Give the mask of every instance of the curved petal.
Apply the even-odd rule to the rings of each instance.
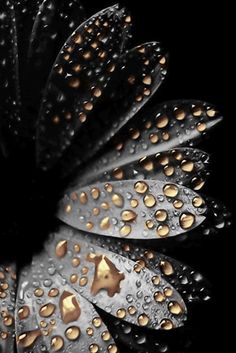
[[[119,240],[111,238],[106,238],[94,235],[95,236],[86,236],[86,239],[89,243],[94,244],[135,261],[140,267],[144,266],[148,268],[159,276],[161,276],[177,290],[183,298],[185,302],[200,302],[209,300],[210,286],[209,282],[197,271],[185,264],[170,257],[150,249],[140,247],[139,244],[128,242],[124,240]],[[169,291],[167,287],[166,291],[167,297]]]
[[[115,344],[109,332],[96,311],[93,306],[61,278],[54,267],[53,263],[47,258],[46,254],[41,254],[34,258],[31,267],[31,273],[26,277],[21,279],[21,283],[18,292],[19,296],[18,319],[18,331],[17,340],[19,352],[25,352],[25,349],[29,349],[34,352],[42,352],[42,347],[47,351],[59,351],[76,353],[86,347],[90,351],[107,353],[108,352],[118,352]]]
[[[39,8],[33,27],[29,43],[27,73],[25,80],[25,86],[27,89],[27,93],[24,101],[27,106],[32,107],[31,111],[35,110],[37,113],[43,90],[44,89],[52,66],[62,46],[71,33],[85,20],[85,14],[82,6],[80,0],[61,1],[53,0],[44,0]]]
[[[94,233],[108,236],[138,239],[154,239],[174,236],[185,232],[198,226],[205,219],[204,214],[205,210],[204,203],[201,197],[191,190],[179,185],[150,180],[142,181],[130,180],[107,183],[101,183],[88,186],[81,188],[74,187],[68,191],[61,202],[58,217],[65,223],[78,229]],[[121,172],[117,169],[117,173]]]
[[[92,118],[88,121],[80,135],[76,138],[74,143],[68,151],[66,158],[68,159],[67,164],[70,166],[65,169],[67,173],[83,162],[86,161],[105,145],[128,121],[132,119],[156,91],[166,76],[167,56],[161,48],[159,43],[155,42],[149,42],[138,46],[127,52],[118,60],[116,72],[114,73],[113,78],[108,90],[105,91],[100,106],[98,106]]]
[[[54,164],[70,144],[74,136],[78,131],[86,120],[94,108],[95,103],[99,100],[111,77],[115,68],[115,63],[117,58],[120,54],[123,43],[123,37],[126,32],[126,27],[124,26],[125,16],[124,9],[120,10],[115,5],[98,13],[82,24],[69,38],[62,49],[57,58],[49,78],[47,87],[44,96],[41,108],[37,134],[37,152],[38,162],[41,167],[46,169]]]
[[[3,131],[1,131],[1,138],[6,144],[10,142],[6,137],[10,134],[14,136],[18,135],[21,121],[20,112],[19,74],[18,71],[18,54],[17,39],[15,15],[14,4],[13,0],[2,0],[0,4],[0,61],[1,65],[0,80],[0,95],[1,99],[0,110],[0,126]],[[6,155],[4,144],[3,147],[3,151]],[[1,146],[2,141],[0,143]]]
[[[15,298],[16,280],[15,265],[0,265],[0,353],[14,353],[14,320]]]
[[[159,105],[150,111],[143,111],[132,121],[125,126],[117,135],[113,140],[113,146],[94,163],[93,167],[103,171],[113,169],[125,164],[131,163],[142,158],[183,145],[192,145],[194,141],[204,136],[206,132],[218,123],[222,118],[213,106],[207,103],[194,100],[181,100],[179,101],[170,101]]]
[[[120,175],[122,180],[137,179],[149,179],[175,183],[181,185],[190,186],[192,180],[203,179],[207,176],[207,172],[209,161],[209,155],[206,153],[197,149],[187,148],[177,148],[172,150],[161,152],[154,155],[146,156],[129,164],[120,164],[119,168],[124,172]],[[108,169],[104,171],[103,168],[98,168],[95,161],[95,163],[88,166],[84,171],[80,173],[76,182],[79,186],[88,185],[97,182],[106,181],[108,182],[117,180],[116,169],[111,169],[107,166]]]
[[[154,273],[147,269],[141,269],[137,268],[136,263],[112,252],[87,242],[83,233],[65,227],[60,229],[46,246],[46,250],[51,258],[57,270],[66,281],[84,297],[113,316],[118,317],[133,324],[143,327],[147,327],[155,329],[165,328],[167,324],[171,328],[177,327],[182,325],[185,318],[186,310],[184,303],[179,294],[171,286],[172,292],[171,298],[159,300],[159,296],[166,286],[169,285],[162,277],[157,281]],[[179,310],[177,315],[172,313],[170,301],[176,302]]]

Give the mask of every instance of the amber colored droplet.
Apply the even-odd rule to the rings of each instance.
[[[157,155],[156,153],[156,158],[158,162],[159,163],[163,166],[164,166],[168,165],[169,161],[169,160],[168,156],[163,153],[158,153]]]
[[[41,331],[39,330],[35,330],[27,332],[20,334],[17,339],[17,343],[21,346],[25,348],[28,348],[32,346],[41,335]]]
[[[5,275],[4,272],[0,271],[0,280],[1,280],[5,279]]]
[[[165,196],[170,197],[176,197],[178,194],[179,190],[177,186],[173,184],[166,184],[163,189],[163,192]]]
[[[79,285],[83,287],[84,286],[86,286],[88,282],[88,278],[86,277],[81,277],[79,281]]]
[[[97,188],[92,188],[91,193],[92,196],[94,200],[97,200],[99,198],[100,194],[100,190]]]
[[[177,209],[179,209],[183,207],[183,202],[180,200],[176,200],[173,202],[173,206]]]
[[[143,91],[143,94],[146,96],[150,96],[151,94],[151,90],[145,87]]]
[[[0,286],[2,290],[7,290],[9,287],[8,283],[6,282],[2,282]]]
[[[60,241],[59,241],[56,247],[56,251],[55,252],[57,257],[61,258],[65,256],[67,252],[67,242],[66,240],[62,240]]]
[[[81,192],[79,196],[80,203],[82,204],[86,204],[88,200],[87,195],[85,192]]]
[[[102,332],[101,338],[102,336],[103,341],[105,341],[105,342],[110,340],[111,339],[111,335],[110,335],[109,331],[105,330],[107,331]]]
[[[155,206],[156,202],[156,201],[155,197],[151,194],[147,194],[144,198],[144,203],[146,207],[151,208]]]
[[[44,305],[40,308],[39,313],[41,317],[50,317],[54,312],[56,308],[55,304],[49,303]]]
[[[174,116],[175,114],[176,119],[180,121],[185,119],[186,115],[185,111],[181,109],[177,108],[179,109],[176,109],[174,112]]]
[[[162,135],[162,137],[164,141],[168,141],[170,138],[170,134],[167,132],[163,132]]]
[[[123,225],[125,226],[121,227],[119,232],[121,236],[125,237],[129,235],[130,234],[132,229],[130,225]]]
[[[36,290],[35,288],[34,295],[37,297],[39,297],[43,296],[44,293],[43,289],[39,288],[37,288]]]
[[[101,327],[102,323],[102,321],[100,317],[95,317],[92,321],[92,322],[94,326],[94,327],[98,328]]]
[[[140,161],[141,166],[147,171],[152,171],[154,169],[154,165],[152,161],[147,159],[145,158],[147,157],[144,158],[141,160]]]
[[[155,286],[160,284],[160,277],[158,276],[153,276],[152,278],[152,282]]]
[[[164,56],[160,58],[159,61],[160,64],[163,65],[166,63],[166,57]]]
[[[169,287],[167,287],[164,289],[164,293],[166,297],[171,297],[173,294],[173,289]]]
[[[200,132],[204,132],[205,131],[207,127],[206,123],[202,122],[199,122],[197,125],[197,130]]]
[[[80,335],[80,328],[76,326],[72,326],[68,328],[67,328],[65,332],[65,336],[70,340],[73,341],[78,339]]]
[[[157,134],[155,133],[151,133],[149,136],[149,138],[152,144],[153,143],[154,144],[158,142],[159,138]]]
[[[203,111],[201,107],[197,106],[196,106],[192,108],[192,112],[193,116],[198,117],[202,115]]]
[[[53,117],[52,120],[54,124],[59,124],[60,121],[60,117],[57,115]]]
[[[6,292],[2,291],[0,291],[0,298],[2,299],[6,298],[7,294]]]
[[[86,329],[86,331],[87,335],[91,337],[92,335],[93,337],[94,332],[93,328],[89,327]]]
[[[124,210],[121,215],[122,220],[125,221],[132,221],[136,219],[137,215],[134,211],[130,210]]]
[[[30,310],[28,306],[22,306],[18,311],[18,316],[20,320],[24,320],[24,319],[28,318],[29,314],[30,314]]]
[[[74,267],[78,267],[80,264],[80,259],[78,257],[74,257],[71,262],[72,262],[72,266]]]
[[[113,175],[115,179],[120,180],[124,177],[124,173],[122,169],[120,168],[115,168],[113,171]]]
[[[143,194],[148,190],[148,186],[147,183],[146,183],[142,181],[139,181],[135,183],[134,188],[137,193]]]
[[[90,51],[86,51],[85,53],[84,51],[83,58],[86,60],[92,59],[91,58],[92,55]]]
[[[192,161],[188,160],[183,160],[181,163],[181,169],[186,172],[189,173],[193,171],[194,167],[194,163]]]
[[[90,102],[85,102],[84,105],[84,109],[88,111],[91,111],[93,108],[93,104]]]
[[[129,83],[129,84],[133,85],[134,84],[136,79],[134,75],[130,75],[127,80]]]
[[[6,340],[8,337],[8,332],[1,331],[3,332],[0,333],[0,337],[2,340]]]
[[[107,202],[103,202],[101,205],[101,208],[105,210],[108,210],[110,207],[108,203]]]
[[[68,83],[71,88],[79,88],[80,84],[80,80],[76,78],[71,78]]]
[[[164,174],[168,177],[172,176],[174,174],[175,170],[173,166],[166,165],[164,168]]]
[[[175,315],[180,315],[183,311],[182,307],[181,306],[178,302],[171,302],[168,304],[168,308],[171,313]]]
[[[141,326],[147,326],[149,322],[150,319],[149,318],[146,314],[141,314],[138,318],[138,324]]]
[[[165,297],[164,294],[159,291],[158,291],[154,293],[154,297],[155,301],[160,303],[164,301],[165,301]]]
[[[54,336],[51,340],[51,348],[56,352],[62,349],[64,345],[64,341],[62,337],[60,336]]]
[[[146,129],[150,129],[152,125],[152,122],[150,121],[146,121],[145,123],[145,127]]]
[[[154,225],[153,221],[151,220],[147,220],[146,223],[146,227],[149,229],[153,229]]]
[[[130,315],[135,315],[137,311],[137,309],[133,306],[129,306],[128,311]]]
[[[139,130],[135,129],[131,129],[130,131],[131,135],[131,139],[136,140],[140,137],[140,133]]]
[[[97,216],[98,215],[100,214],[100,209],[96,207],[94,208],[93,209],[93,215]]]
[[[74,284],[75,283],[78,281],[78,275],[76,274],[72,274],[70,277],[70,282]]]
[[[192,227],[195,222],[195,216],[193,214],[189,213],[183,213],[180,217],[180,226],[184,229],[188,229]]]
[[[116,345],[114,344],[110,345],[109,345],[107,349],[108,351],[108,353],[118,353],[118,349]]]
[[[156,123],[157,128],[163,128],[167,126],[169,122],[169,120],[167,116],[165,115],[161,115],[163,116],[158,117]]]
[[[99,346],[96,344],[91,344],[89,347],[89,349],[90,353],[97,353],[99,350]]]
[[[102,95],[102,92],[100,88],[94,88],[93,91],[93,95],[98,98],[99,97]]]
[[[4,325],[8,327],[13,325],[14,319],[11,315],[6,315],[8,316],[4,317],[3,321]]]
[[[140,273],[142,269],[146,267],[146,264],[144,260],[142,259],[138,259],[140,260],[137,260],[134,266],[134,270],[136,273]]]
[[[86,121],[87,117],[88,116],[84,113],[80,113],[79,115],[79,119],[81,123],[84,123]]]
[[[167,225],[159,225],[157,229],[157,232],[158,236],[163,237],[165,237],[169,234],[170,230],[169,226]]]
[[[106,217],[102,219],[100,223],[100,227],[102,230],[106,230],[109,229],[110,225],[110,222],[109,217]]]
[[[165,319],[161,321],[161,329],[165,330],[169,330],[173,329],[174,326],[173,325],[172,321],[167,319]]]
[[[72,67],[73,71],[77,73],[81,71],[81,65],[79,64],[77,64]]]
[[[154,258],[154,253],[152,251],[148,250],[147,249],[144,253],[144,255],[148,260],[149,258],[149,260]]]
[[[196,196],[196,198],[195,196],[192,202],[193,206],[197,208],[202,206],[204,202],[202,198],[200,196]]]
[[[82,42],[82,36],[80,34],[76,34],[73,38],[74,43],[79,44],[83,43]]]
[[[65,211],[68,215],[72,210],[72,206],[70,205],[66,205],[65,210]]]
[[[215,109],[211,108],[212,109],[208,109],[206,113],[208,117],[214,117],[216,114],[217,113]]]
[[[126,310],[123,308],[119,309],[118,309],[116,313],[116,316],[121,319],[125,318],[126,314]]]
[[[146,85],[151,85],[152,81],[152,80],[151,76],[148,75],[143,78],[143,83]]]
[[[78,320],[79,316],[80,318],[81,312],[79,303],[76,298],[76,297],[73,293],[66,291],[64,291],[61,296],[60,298],[59,305],[61,316],[62,319],[65,324],[67,324],[70,322]]]
[[[81,270],[81,273],[84,275],[86,275],[89,271],[88,267],[84,266]]]
[[[205,181],[201,178],[194,177],[191,182],[192,182],[193,188],[193,189],[198,191],[199,190],[204,186],[205,182]]]
[[[138,200],[134,199],[133,198],[130,202],[131,207],[136,208],[137,207],[139,203]]]
[[[174,272],[174,270],[172,264],[168,261],[161,261],[160,264],[161,271],[167,276],[169,276],[173,274]]]
[[[123,207],[124,201],[123,197],[119,194],[115,194],[113,195],[112,196],[112,201],[115,206],[119,207]]]
[[[74,247],[74,251],[77,253],[79,253],[81,249],[79,244],[75,244]]]
[[[98,41],[97,43],[96,41],[92,43],[91,46],[91,47],[95,49],[98,48]]]
[[[59,290],[56,288],[51,288],[49,292],[48,291],[48,296],[51,297],[55,297],[59,295]]]
[[[155,219],[156,217],[157,221],[162,222],[166,220],[168,215],[167,214],[166,210],[162,209],[158,210],[157,210],[155,214]]]

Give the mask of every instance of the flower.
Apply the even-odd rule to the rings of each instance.
[[[144,106],[163,81],[167,70],[168,56],[157,42],[151,42],[129,49],[131,16],[117,5],[102,10],[87,20],[79,0],[64,1],[48,0],[31,2],[26,0],[15,3],[11,0],[2,0],[0,12],[1,106],[1,144],[3,159],[7,170],[5,181],[9,181],[9,171],[17,167],[19,184],[11,177],[14,187],[9,201],[17,200],[19,216],[6,217],[4,231],[10,240],[9,229],[23,241],[22,231],[29,218],[39,211],[42,222],[36,216],[39,235],[45,231],[48,237],[42,252],[34,254],[31,264],[20,269],[16,291],[15,264],[3,263],[0,268],[1,352],[13,352],[15,336],[18,351],[99,352],[117,353],[118,349],[112,336],[118,332],[118,338],[128,344],[138,351],[151,351],[156,342],[146,342],[137,337],[136,328],[168,331],[182,326],[187,316],[186,303],[208,299],[207,282],[199,273],[166,255],[153,250],[156,242],[161,250],[175,235],[178,242],[194,235],[194,228],[209,233],[217,228],[219,205],[197,193],[204,184],[208,171],[208,154],[193,147],[193,143],[219,122],[221,117],[213,105],[195,100],[170,101],[148,108]],[[102,318],[105,312],[117,320],[110,323],[111,335]],[[53,216],[55,205],[62,189],[64,195],[58,205],[57,222]],[[52,233],[44,220],[53,217]],[[49,195],[54,197],[52,204]],[[9,227],[10,221],[15,227]]]

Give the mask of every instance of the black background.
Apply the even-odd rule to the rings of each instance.
[[[235,44],[233,36],[233,9],[228,6],[227,2],[216,4],[209,6],[211,4],[191,1],[186,4],[180,0],[176,2],[147,0],[139,1],[121,1],[131,12],[133,20],[134,44],[152,40],[160,41],[170,53],[169,74],[153,100],[158,101],[179,98],[195,98],[211,102],[217,106],[224,116],[224,120],[218,128],[214,130],[209,140],[204,144],[204,148],[211,154],[212,162],[212,173],[204,192],[224,202],[234,215],[235,200],[234,195],[235,172],[233,171],[235,142],[234,103],[231,92],[235,92],[233,79],[234,69],[233,53]],[[233,289],[234,281],[234,248],[233,244],[234,230],[233,226],[229,229],[223,229],[218,236],[214,237],[209,241],[203,241],[202,245],[177,255],[178,259],[183,260],[206,275],[213,285],[212,301],[198,307],[193,311],[195,336],[190,352],[226,352],[234,349],[233,335],[234,321],[235,294]],[[94,2],[88,1],[85,5],[91,14],[105,6],[112,5],[111,1],[104,1]],[[121,352],[129,353],[125,347]]]

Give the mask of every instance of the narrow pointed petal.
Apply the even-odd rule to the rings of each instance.
[[[217,124],[222,118],[214,107],[210,104],[194,100],[182,100],[180,101],[170,101],[159,105],[150,111],[143,111],[137,116],[135,120],[127,124],[117,135],[113,140],[113,144],[108,152],[102,155],[97,161],[95,167],[103,171],[116,168],[122,165],[130,163],[148,156],[184,145],[191,145],[203,137],[207,131]]]
[[[46,246],[46,250],[53,261],[57,270],[66,281],[85,298],[110,314],[123,320],[142,327],[147,327],[155,329],[163,328],[167,322],[171,329],[182,325],[185,318],[186,309],[183,301],[178,293],[171,286],[172,292],[171,298],[165,299],[162,294],[163,300],[159,301],[160,297],[168,283],[161,277],[157,284],[155,281],[155,273],[147,269],[137,267],[136,263],[121,256],[93,244],[89,244],[86,239],[85,234],[66,227],[60,229]],[[172,314],[169,308],[169,300],[175,301],[180,309],[177,315]]]
[[[67,285],[63,279],[57,272],[51,260],[44,254],[37,255],[32,261],[30,281],[25,277],[21,282],[18,294],[22,296],[20,300],[22,305],[25,300],[25,305],[18,308],[18,326],[23,328],[17,338],[19,352],[24,352],[25,348],[32,349],[33,352],[38,352],[42,347],[48,351],[58,351],[76,353],[86,347],[88,351],[97,351],[105,353],[115,350],[116,346],[109,332],[91,303],[85,299],[69,285]],[[31,330],[27,329],[31,321]],[[32,331],[33,326],[38,328]],[[26,338],[28,334],[28,343]],[[26,335],[24,338],[24,331]],[[37,323],[36,327],[34,323]]]
[[[207,175],[207,171],[209,162],[209,156],[204,152],[197,149],[187,148],[178,148],[172,150],[161,152],[141,159],[128,164],[120,164],[119,168],[123,171],[122,176],[122,180],[137,179],[147,179],[156,180],[174,183],[181,185],[190,186],[196,179],[200,179],[204,180]],[[96,182],[105,181],[109,182],[117,180],[116,175],[116,169],[111,169],[104,170],[98,167],[95,161],[95,165],[93,164],[89,165],[79,176],[76,182],[81,186],[91,184]]]
[[[150,42],[143,44],[128,51],[119,58],[113,79],[108,90],[104,92],[101,105],[97,109],[92,117],[84,127],[83,132],[76,139],[74,143],[68,151],[67,156],[69,167],[66,168],[67,173],[83,162],[88,160],[110,140],[128,121],[132,119],[137,112],[142,108],[156,91],[164,79],[166,74],[167,62],[167,56],[161,48],[159,43],[155,42]]]
[[[14,353],[14,330],[15,324],[14,320],[15,300],[16,280],[15,265],[0,265],[0,353]]]
[[[80,0],[61,1],[53,0],[44,0],[39,8],[33,27],[29,43],[27,67],[27,74],[25,78],[25,83],[26,93],[24,103],[33,110],[38,111],[40,101],[42,97],[42,93],[52,66],[62,46],[71,33],[85,20],[85,14],[82,6]]]
[[[58,56],[49,77],[48,84],[44,96],[39,118],[37,136],[37,153],[39,166],[46,169],[56,163],[58,159],[70,144],[75,135],[89,117],[94,108],[95,104],[100,98],[104,90],[107,86],[113,73],[115,66],[114,62],[120,54],[123,43],[123,37],[126,32],[124,25],[125,11],[113,6],[98,13],[85,22],[69,37]]]
[[[0,146],[5,139],[5,145],[2,146],[5,155],[6,154],[9,132],[12,137],[18,135],[21,121],[20,112],[20,99],[19,84],[18,61],[17,35],[16,30],[16,26],[14,4],[13,0],[1,0],[0,7],[0,61],[1,65],[0,70],[0,95],[1,99],[0,110],[0,130],[1,139]]]
[[[75,187],[66,193],[60,205],[58,216],[65,223],[81,230],[103,235],[123,238],[136,239],[155,239],[175,236],[190,230],[198,226],[205,219],[204,215],[205,209],[203,199],[193,191],[182,186],[177,185],[160,181],[146,180],[126,180],[107,183],[100,183],[80,188]],[[117,170],[117,174],[121,172]]]

